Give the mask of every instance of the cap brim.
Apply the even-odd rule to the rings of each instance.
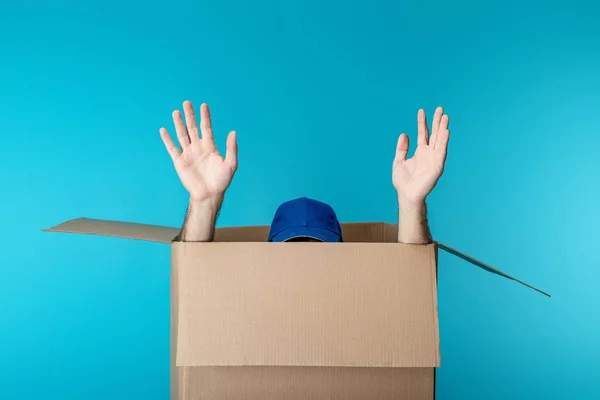
[[[341,236],[331,231],[325,229],[312,227],[294,227],[281,231],[270,240],[273,242],[285,242],[292,239],[303,238],[310,238],[324,242],[342,242]]]

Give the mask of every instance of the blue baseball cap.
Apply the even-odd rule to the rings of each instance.
[[[278,208],[272,222],[268,238],[268,242],[283,242],[297,238],[310,238],[325,242],[343,242],[342,236],[341,227],[336,215],[332,207],[322,202],[304,197],[282,203]]]

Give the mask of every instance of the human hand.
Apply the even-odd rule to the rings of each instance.
[[[191,202],[215,201],[221,199],[229,186],[237,169],[237,152],[236,131],[231,131],[228,136],[226,144],[226,154],[224,159],[219,153],[214,142],[209,109],[205,103],[200,106],[201,115],[200,128],[202,138],[199,134],[193,107],[191,101],[185,101],[183,105],[186,123],[183,122],[181,113],[178,109],[172,113],[174,123],[181,151],[176,146],[165,128],[160,128],[160,134],[167,150],[173,161],[177,173],[182,183],[189,193]]]
[[[449,120],[448,115],[443,114],[443,107],[438,107],[435,112],[433,120],[432,132],[430,137],[425,112],[421,108],[418,112],[418,143],[415,153],[412,158],[406,159],[409,147],[409,138],[405,133],[401,134],[398,140],[395,158],[393,162],[392,181],[397,191],[400,205],[405,204],[410,206],[423,203],[428,195],[433,189],[443,172],[446,158],[449,136],[448,124]]]

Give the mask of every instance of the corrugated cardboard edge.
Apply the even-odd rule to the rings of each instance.
[[[169,227],[148,224],[114,221],[108,220],[85,218],[77,218],[62,223],[53,227],[41,230],[45,232],[55,232],[85,234],[132,239],[169,244],[178,234],[180,229]]]
[[[437,352],[437,368],[441,367],[441,348],[439,320],[438,293],[438,267],[437,246],[434,242],[436,248],[430,253],[431,259],[430,264],[434,270],[432,273],[434,277],[432,281],[433,288],[432,293],[432,302],[435,314],[433,323],[435,327],[436,342],[438,343]]]
[[[441,249],[468,262],[481,268],[489,272],[502,276],[506,278],[514,281],[522,285],[540,293],[546,296],[551,297],[551,295],[529,284],[524,282],[493,267],[474,258],[455,249],[440,242],[435,242]]]
[[[178,270],[177,253],[172,251],[171,256],[170,283],[170,394],[170,400],[179,400],[183,398],[183,392],[185,381],[185,368],[176,366],[177,348],[178,322],[179,307],[178,298]]]

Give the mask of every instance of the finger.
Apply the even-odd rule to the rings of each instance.
[[[448,145],[449,141],[450,131],[446,129],[438,134],[438,138],[435,149],[434,149],[436,153],[438,153],[440,157],[443,161],[445,161],[447,153]]]
[[[168,153],[171,157],[174,162],[180,155],[179,149],[177,147],[171,138],[168,132],[165,128],[161,128],[160,131],[160,135],[162,139],[166,149]]]
[[[184,111],[185,117],[185,122],[187,127],[187,131],[191,142],[199,139],[199,137],[196,119],[193,106],[191,102],[186,100],[183,104]]]
[[[422,108],[418,112],[418,145],[423,145],[421,144],[427,145],[428,143],[428,137],[429,133],[428,130],[426,117],[425,112]]]
[[[441,118],[440,124],[438,130],[440,132],[444,132],[442,131],[448,130],[449,122],[449,116],[446,114],[444,114]]]
[[[238,163],[238,157],[237,134],[235,131],[231,131],[227,137],[226,148],[226,153],[225,160],[234,170],[237,169]]]
[[[208,105],[203,103],[201,106],[201,122],[200,127],[202,134],[202,139],[212,142],[214,142],[210,112]]]
[[[409,138],[407,134],[402,133],[399,137],[397,144],[395,160],[395,162],[399,162],[407,160],[406,159],[409,147]]]
[[[173,119],[177,135],[178,140],[183,152],[190,143],[190,141],[187,130],[183,122],[181,112],[177,110],[173,112]]]
[[[439,131],[439,127],[441,118],[443,114],[443,107],[437,107],[436,111],[435,111],[432,124],[432,128],[431,137],[429,143],[435,146],[437,139]]]

